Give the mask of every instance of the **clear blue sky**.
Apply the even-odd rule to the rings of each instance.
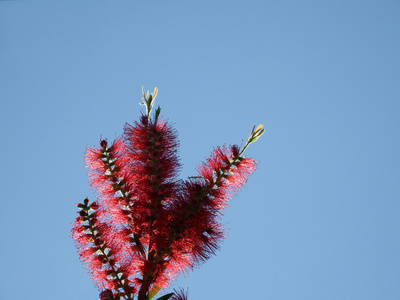
[[[124,123],[136,120],[140,114],[140,96],[142,84],[147,89],[159,88],[157,100],[165,117],[175,123],[181,142],[182,178],[195,174],[194,169],[210,152],[214,146],[242,142],[254,124],[264,123],[265,135],[246,152],[260,161],[258,171],[250,178],[246,187],[231,203],[223,219],[229,236],[216,256],[199,268],[179,279],[172,287],[189,288],[190,300],[239,299],[293,300],[400,299],[400,1],[0,1],[0,116],[2,169],[0,182],[2,211],[0,222],[0,300],[97,300],[98,293],[77,257],[73,242],[68,235],[77,211],[74,204],[87,197],[94,198],[86,177],[82,155],[86,146],[97,145],[101,134],[110,140],[121,133]]]

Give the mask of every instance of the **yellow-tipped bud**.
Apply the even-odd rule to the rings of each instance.
[[[146,106],[146,110],[147,116],[148,118],[150,114],[151,113],[154,102],[154,100],[156,96],[158,91],[157,87],[155,87],[153,94],[150,94],[148,90],[146,94],[144,87],[142,85],[142,91],[143,95],[142,97],[143,103],[139,103]],[[157,115],[156,117],[158,117]]]
[[[254,132],[254,134],[256,134],[263,128],[263,124],[260,124]]]
[[[156,96],[158,91],[157,87],[155,87],[152,97],[154,100]]]
[[[254,142],[255,141],[264,133],[263,124],[260,124],[255,131],[254,130],[252,134],[254,138]]]
[[[239,156],[243,155],[242,154],[249,145],[254,142],[257,141],[260,136],[264,133],[263,124],[260,124],[256,129],[256,126],[253,126],[253,128],[250,134],[249,135],[246,143],[242,150],[240,151]]]
[[[142,86],[143,100],[146,101],[147,99],[146,94],[144,88],[144,86]]]

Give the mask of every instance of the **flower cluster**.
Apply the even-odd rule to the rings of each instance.
[[[245,183],[247,178],[255,169],[256,161],[242,155],[247,146],[257,140],[263,133],[262,125],[252,130],[243,149],[236,145],[228,147],[216,147],[207,161],[197,168],[198,175],[187,180],[179,180],[178,175],[180,168],[177,152],[179,145],[176,132],[168,122],[159,120],[160,108],[151,116],[154,100],[157,93],[156,88],[153,94],[143,93],[143,103],[146,107],[146,111],[137,123],[125,125],[124,134],[109,145],[106,140],[101,140],[98,148],[86,148],[85,159],[90,183],[98,195],[98,200],[90,204],[87,198],[78,205],[80,215],[76,218],[71,234],[76,243],[80,258],[88,270],[97,287],[102,290],[99,299],[127,299],[150,300],[163,288],[167,287],[178,274],[208,259],[218,248],[224,233],[219,222],[219,216],[229,200]],[[162,296],[161,300],[171,299],[185,300],[187,296],[184,290]]]

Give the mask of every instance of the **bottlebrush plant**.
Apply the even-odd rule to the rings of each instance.
[[[228,201],[245,183],[249,175],[255,170],[256,160],[242,156],[245,149],[263,134],[262,125],[253,128],[244,146],[217,147],[206,161],[197,168],[198,175],[184,180],[178,179],[179,164],[177,152],[179,143],[176,132],[168,122],[160,119],[160,106],[152,113],[154,102],[157,92],[157,87],[152,94],[143,92],[142,103],[146,108],[139,121],[131,125],[126,123],[123,135],[115,139],[111,145],[105,140],[101,140],[99,148],[86,148],[85,158],[90,183],[98,195],[97,201],[91,203],[87,198],[77,205],[79,209],[79,215],[73,225],[71,236],[75,240],[80,259],[88,270],[96,286],[101,290],[100,300],[130,299],[145,300],[153,299],[160,290],[166,288],[178,274],[206,260],[214,254],[224,236],[224,232],[219,222],[219,218]],[[185,292],[181,290],[161,296],[157,300],[183,300],[188,298]]]

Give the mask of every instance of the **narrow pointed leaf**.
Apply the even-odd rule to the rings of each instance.
[[[150,300],[158,293],[161,288],[157,286],[155,286],[150,290],[148,299]]]
[[[171,293],[167,294],[156,299],[159,300],[166,300],[173,296],[174,294],[175,293]]]

